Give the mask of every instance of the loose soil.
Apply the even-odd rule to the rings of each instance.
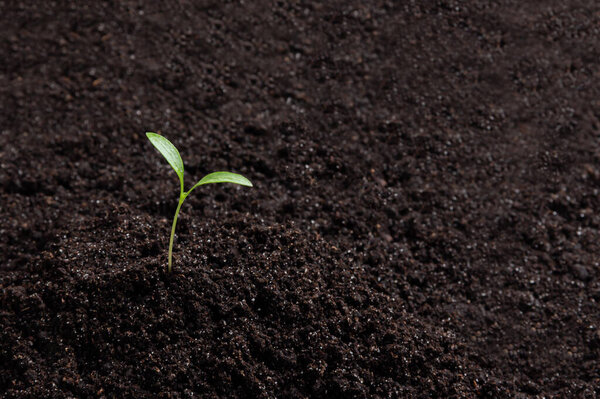
[[[596,0],[492,1],[189,1],[50,1],[0,1],[0,396],[6,398],[160,397],[303,398],[596,398],[600,388],[600,6]],[[219,184],[197,190],[183,205],[176,237],[173,275],[165,274],[167,241],[178,192],[177,177],[143,135],[147,130],[162,132],[183,152],[188,184],[214,170],[233,170],[252,179],[254,189]]]

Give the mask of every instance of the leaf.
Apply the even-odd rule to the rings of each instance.
[[[147,132],[146,134],[148,138],[155,148],[161,153],[176,172],[179,177],[181,184],[183,190],[184,172],[184,167],[183,162],[178,150],[176,148],[171,142],[164,137],[155,133],[151,132]]]
[[[241,175],[223,171],[211,173],[205,176],[197,183],[190,189],[188,193],[195,189],[196,187],[207,184],[218,183],[231,183],[238,184],[244,186],[252,187],[253,185],[248,179]]]

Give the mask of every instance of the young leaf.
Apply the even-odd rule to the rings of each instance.
[[[147,132],[146,134],[148,138],[155,148],[161,153],[176,172],[180,180],[181,186],[183,191],[184,173],[184,167],[183,162],[178,150],[176,148],[169,140],[162,136],[152,132]]]
[[[195,189],[196,187],[207,184],[218,183],[231,183],[238,184],[243,186],[252,187],[252,183],[248,179],[241,175],[229,172],[221,171],[211,173],[205,176],[197,183],[190,189],[188,193]]]

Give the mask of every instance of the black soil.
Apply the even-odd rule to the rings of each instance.
[[[181,398],[204,397],[263,398],[594,398],[600,394],[600,8],[597,0],[491,1],[207,1],[7,1],[0,1],[0,398]],[[180,148],[186,167],[188,186],[210,171],[231,170],[251,178],[254,188],[215,184],[198,190],[184,203],[176,237],[173,275],[165,273],[168,237],[179,188],[175,174],[144,136],[146,130],[162,132]]]

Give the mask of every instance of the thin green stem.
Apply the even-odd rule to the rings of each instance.
[[[185,197],[183,193],[181,193],[178,205],[175,214],[172,226],[169,246],[168,257],[168,273],[171,273],[172,267],[172,252],[174,240],[175,230],[179,212],[182,204],[185,199]]]

